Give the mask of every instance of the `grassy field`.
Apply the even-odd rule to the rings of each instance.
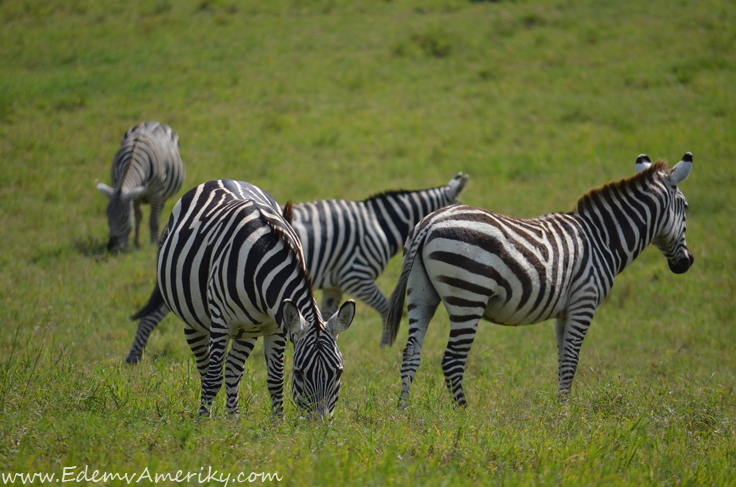
[[[203,474],[187,481],[197,485],[210,469],[230,475],[277,472],[283,485],[733,485],[736,481],[735,241],[736,173],[736,4],[717,0],[477,2],[457,0],[256,0],[131,1],[3,0],[0,6],[0,473],[78,474],[86,472]],[[123,256],[107,256],[106,200],[94,189],[95,178],[110,184],[110,164],[126,128],[149,119],[167,123],[178,132],[188,175],[182,192],[203,181],[224,177],[245,180],[267,189],[279,202],[333,198],[362,199],[382,190],[442,186],[459,170],[472,176],[462,202],[523,218],[569,209],[585,190],[632,174],[639,152],[674,163],[688,150],[696,163],[682,189],[689,201],[688,242],[696,261],[689,273],[673,276],[657,249],[649,249],[620,276],[609,298],[600,306],[582,349],[580,367],[568,403],[556,401],[556,348],[552,323],[516,329],[481,324],[464,379],[470,407],[456,411],[444,387],[440,365],[449,327],[444,308],[439,309],[428,334],[410,408],[398,410],[400,352],[406,340],[406,320],[394,349],[379,348],[381,322],[377,313],[360,304],[353,327],[339,338],[345,362],[344,387],[331,425],[303,421],[290,403],[282,423],[271,422],[261,344],[248,362],[241,389],[241,421],[224,417],[224,393],[217,396],[213,420],[196,423],[200,382],[179,321],[169,316],[152,336],[143,362],[135,368],[122,363],[136,330],[126,318],[147,300],[154,281],[155,247],[147,243]],[[393,289],[401,264],[397,257],[378,282],[387,295]],[[161,218],[165,223],[174,201],[170,200]]]

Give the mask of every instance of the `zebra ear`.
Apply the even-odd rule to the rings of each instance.
[[[356,309],[355,305],[355,301],[351,299],[347,301],[340,307],[339,311],[332,316],[327,322],[326,327],[329,333],[336,338],[341,333],[347,330],[350,326],[354,318]]]
[[[98,181],[96,181],[96,186],[97,188],[102,194],[108,198],[111,198],[113,193],[114,193],[114,189],[107,185]]]
[[[302,336],[304,329],[302,317],[296,305],[292,300],[287,299],[282,302],[282,327],[298,341]]]
[[[687,179],[691,171],[693,163],[692,156],[691,152],[687,152],[683,157],[681,161],[676,164],[669,173],[669,177],[670,181],[676,185]]]
[[[126,193],[125,192],[125,197],[132,200],[132,199],[136,199],[145,189],[145,187],[143,186],[138,186],[132,190]]]
[[[649,168],[651,165],[651,161],[647,155],[645,154],[640,154],[637,159],[635,164],[636,172],[637,173]]]

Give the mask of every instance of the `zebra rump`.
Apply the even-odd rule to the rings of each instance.
[[[124,135],[113,162],[111,173],[113,188],[97,181],[96,186],[101,193],[109,198],[107,209],[110,238],[107,247],[112,252],[127,250],[130,232],[135,228],[134,241],[135,245],[139,245],[139,230],[142,219],[141,204],[151,204],[151,213],[149,223],[151,242],[158,242],[159,217],[165,201],[180,189],[185,177],[185,170],[180,156],[178,137],[170,127],[156,122],[140,124],[130,128]]]
[[[686,272],[694,261],[685,239],[687,202],[678,185],[690,175],[693,156],[688,152],[670,171],[662,161],[652,164],[644,153],[636,160],[637,175],[590,191],[578,200],[575,210],[569,213],[555,213],[532,219],[518,219],[467,206],[451,206],[430,214],[416,227],[408,242],[398,283],[391,297],[384,331],[392,345],[396,338],[406,295],[409,318],[409,332],[401,367],[402,390],[400,403],[405,404],[420,361],[420,353],[427,327],[441,301],[450,318],[450,336],[442,362],[446,385],[458,405],[466,405],[462,382],[466,362],[480,319],[507,326],[527,325],[554,318],[558,350],[558,396],[562,401],[568,396],[577,366],[580,348],[596,309],[611,289],[615,276],[621,272],[651,243],[661,251],[674,274]]]

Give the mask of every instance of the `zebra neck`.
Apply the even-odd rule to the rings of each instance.
[[[577,213],[587,224],[589,236],[597,245],[592,246],[600,250],[601,258],[607,262],[609,268],[616,275],[623,271],[651,242],[661,227],[665,206],[661,203],[669,199],[666,192],[657,186],[644,187],[631,185],[617,191],[609,188],[591,192],[587,204],[582,208],[578,208]]]
[[[392,256],[396,254],[402,247],[411,229],[423,218],[434,211],[450,204],[452,200],[446,192],[450,189],[446,186],[414,191],[392,191],[373,196],[364,202],[374,214],[379,225],[389,241]]]
[[[141,136],[139,133],[130,145],[121,149],[122,153],[120,155],[121,160],[118,164],[121,166],[122,172],[118,187],[121,193],[126,193],[143,184],[145,177],[143,170],[146,165],[142,162],[136,165],[136,159],[137,153],[143,150],[140,146]]]

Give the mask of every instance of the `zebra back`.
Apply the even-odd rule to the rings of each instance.
[[[239,225],[244,225],[252,219],[256,219],[271,230],[277,239],[287,248],[295,263],[295,287],[290,288],[290,297],[296,304],[307,322],[312,324],[320,322],[321,318],[315,302],[299,239],[293,228],[284,218],[282,209],[270,195],[261,189],[248,183],[230,180],[219,180],[205,183],[186,193],[173,209],[169,224],[172,234],[162,246],[159,256],[159,286],[165,296],[176,296],[170,289],[181,285],[176,282],[184,278],[189,284],[191,294],[198,294],[197,299],[177,300],[167,303],[178,316],[186,321],[187,315],[195,320],[202,329],[208,329],[210,318],[206,307],[198,303],[207,301],[209,276],[214,264],[215,252],[221,252],[222,246],[236,245],[228,241]],[[274,301],[274,296],[269,292],[276,292],[276,287],[260,289],[254,288],[249,296],[251,303],[265,315],[271,315],[281,327],[282,316],[281,303]],[[182,265],[200,268],[199,276],[188,276],[179,269]],[[222,234],[224,228],[228,229],[229,238]],[[182,259],[195,259],[194,262],[183,263]]]
[[[123,193],[131,191],[140,186],[145,188],[141,196],[146,198],[153,193],[163,201],[174,195],[182,186],[185,176],[185,170],[180,156],[178,135],[168,126],[157,122],[146,122],[130,128],[124,135],[121,141],[121,146],[114,159],[111,171],[112,184],[116,190]]]

